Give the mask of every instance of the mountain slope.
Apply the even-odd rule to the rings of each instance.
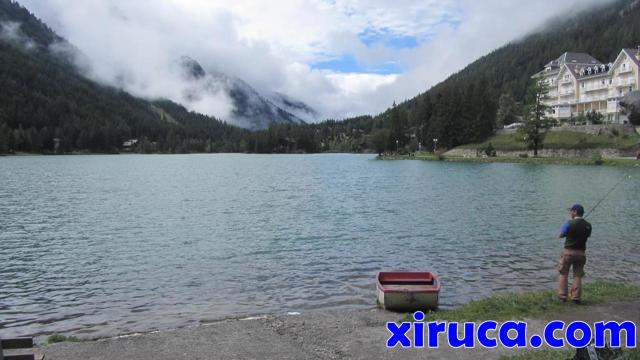
[[[506,45],[477,60],[424,93],[399,105],[399,112],[406,114],[402,125],[403,133],[391,135],[400,138],[407,133],[415,134],[430,149],[433,145],[433,139],[437,138],[439,146],[452,147],[461,144],[483,140],[490,135],[493,129],[498,97],[504,93],[510,93],[519,101],[523,102],[530,77],[541,69],[543,65],[567,51],[586,52],[603,62],[613,61],[622,48],[636,47],[640,42],[640,0],[620,0],[613,3],[576,14],[568,14],[548,23],[543,30]],[[393,108],[376,117],[375,121],[386,121],[385,128],[392,128],[387,118],[392,114]]]
[[[101,86],[84,78],[76,68],[58,52],[51,51],[53,45],[64,42],[25,10],[8,0],[0,0],[0,22],[5,26],[0,34],[0,103],[0,153],[12,149],[26,151],[53,151],[53,137],[59,138],[64,151],[75,150],[112,151],[130,137],[144,140],[140,151],[180,152],[185,151],[297,152],[395,150],[397,139],[401,147],[416,148],[420,142],[424,148],[433,148],[433,139],[438,139],[437,147],[441,149],[484,140],[493,133],[498,98],[504,93],[512,93],[517,100],[522,101],[531,76],[550,60],[567,51],[588,52],[602,62],[610,62],[623,47],[634,47],[640,44],[640,0],[621,0],[562,19],[550,22],[544,30],[510,43],[475,61],[462,70],[423,93],[376,116],[306,125],[292,123],[274,124],[264,131],[251,132],[227,125],[212,118],[189,112],[183,106],[167,101],[150,102],[136,98],[116,89]],[[277,95],[268,97],[270,102],[298,117],[305,112],[304,107],[289,99],[278,99]],[[190,77],[209,76],[204,69],[195,67]],[[16,36],[15,23],[19,23],[22,36]]]
[[[20,6],[19,4],[9,0],[2,0],[0,3],[0,24],[10,27],[13,23],[19,25],[21,33],[26,37],[30,39],[42,47],[46,47],[58,41],[63,41],[63,39],[57,35],[46,25],[34,16],[26,9]]]
[[[282,109],[294,115],[305,122],[310,123],[317,122],[320,118],[320,114],[314,109],[305,103],[294,99],[286,95],[276,92],[270,97],[270,101],[277,106]]]
[[[304,124],[303,120],[263,96],[246,82],[241,79],[227,75],[221,72],[205,71],[197,61],[187,56],[183,56],[180,61],[185,73],[183,77],[191,84],[186,101],[195,100],[207,93],[217,93],[222,90],[232,99],[234,109],[230,120],[233,124],[250,129],[267,129],[269,125],[281,123],[290,124]],[[304,108],[313,111],[305,103],[300,103]]]
[[[138,138],[149,144],[149,151],[179,152],[184,151],[224,150],[229,151],[235,148],[244,131],[207,116],[210,125],[202,126],[202,117],[177,106],[181,121],[171,121],[161,106],[170,106],[169,102],[155,104],[134,97],[117,89],[100,85],[85,78],[68,57],[73,48],[44,24],[15,2],[7,0],[0,0],[0,96],[0,153],[9,151],[54,152],[54,139],[58,139],[57,152],[67,152],[77,150],[87,150],[97,152],[112,152],[121,147],[123,141],[130,138]]]

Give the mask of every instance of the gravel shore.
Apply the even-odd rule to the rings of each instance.
[[[199,326],[162,332],[76,343],[63,343],[45,346],[38,349],[49,360],[79,360],[134,359],[139,360],[210,359],[477,359],[496,359],[503,355],[511,354],[516,350],[496,349],[453,349],[442,346],[437,349],[386,349],[386,341],[389,335],[385,326],[386,322],[400,320],[402,315],[377,309],[364,310],[337,310],[298,315],[266,316],[254,318],[225,320]],[[591,322],[606,320],[630,320],[640,324],[640,299],[593,306],[579,306],[561,314],[550,314],[548,318],[529,320],[529,331],[541,331],[547,320],[556,319],[567,321],[580,320]]]

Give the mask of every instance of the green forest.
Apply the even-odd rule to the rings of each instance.
[[[606,6],[575,14],[570,19],[551,21],[540,31],[506,45],[475,61],[460,71],[416,97],[393,106],[381,114],[341,120],[329,120],[315,124],[291,125],[273,125],[266,130],[250,131],[232,126],[218,119],[188,111],[181,105],[165,100],[149,101],[134,97],[118,89],[100,85],[84,77],[70,57],[70,53],[52,51],[52,44],[71,46],[19,4],[10,0],[0,0],[0,24],[17,23],[23,36],[0,36],[0,153],[24,152],[41,153],[71,153],[75,152],[114,153],[128,151],[155,153],[224,152],[282,153],[414,151],[420,146],[428,149],[434,149],[433,139],[438,139],[437,148],[450,148],[463,144],[481,142],[493,134],[496,128],[500,98],[523,102],[533,74],[539,71],[543,65],[566,51],[587,52],[603,62],[613,61],[622,47],[636,47],[640,42],[640,8],[634,0],[620,0]],[[131,138],[139,140],[133,148],[123,150],[123,143]]]

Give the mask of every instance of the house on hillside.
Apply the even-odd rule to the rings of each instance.
[[[122,145],[122,150],[126,152],[130,152],[134,150],[134,149],[138,143],[139,142],[138,139],[130,139],[125,141],[124,141]]]
[[[606,64],[599,61],[588,54],[567,52],[558,58],[546,64],[543,70],[532,76],[540,79],[548,86],[549,90],[545,104],[551,107],[550,116],[560,120],[569,118],[591,111],[602,113],[606,122],[613,123],[627,123],[627,117],[621,113],[620,99],[628,93],[639,89],[640,77],[640,45],[637,49],[623,48],[614,61]]]

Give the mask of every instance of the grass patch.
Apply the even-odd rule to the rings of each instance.
[[[65,342],[80,342],[80,339],[74,336],[67,336],[59,334],[55,334],[50,336],[47,338],[47,344],[51,344]]]
[[[535,317],[552,312],[557,312],[570,308],[575,308],[574,303],[563,303],[557,300],[555,290],[533,292],[500,294],[484,299],[470,302],[457,309],[431,312],[427,317],[431,320],[454,321],[458,322],[492,320],[498,321],[513,320]],[[597,281],[583,285],[583,306],[599,304],[613,301],[640,297],[640,286],[622,283]],[[412,315],[407,313],[405,321],[411,321]]]
[[[640,162],[634,159],[612,159],[597,157],[585,158],[587,157],[523,157],[507,156],[480,158],[472,157],[455,157],[447,156],[444,161],[461,162],[494,163],[513,163],[536,164],[570,165],[595,165],[618,166],[637,166]]]
[[[428,153],[419,153],[414,156],[399,155],[379,157],[379,159],[386,160],[417,160],[438,161],[461,162],[490,163],[513,163],[536,164],[574,165],[595,165],[618,166],[633,166],[640,165],[640,162],[634,159],[609,159],[596,156],[588,158],[586,157],[530,157],[510,156],[488,157],[484,158],[480,157],[474,157],[438,156]]]
[[[634,146],[640,143],[640,135],[636,134],[628,135],[615,135],[611,134],[595,135],[572,131],[551,131],[547,133],[543,142],[543,148],[550,149],[586,149],[601,148],[626,149]],[[463,145],[461,148],[470,149],[484,149],[488,147],[489,143],[497,150],[508,151],[522,151],[526,150],[521,134],[516,133],[498,134],[481,143]]]

